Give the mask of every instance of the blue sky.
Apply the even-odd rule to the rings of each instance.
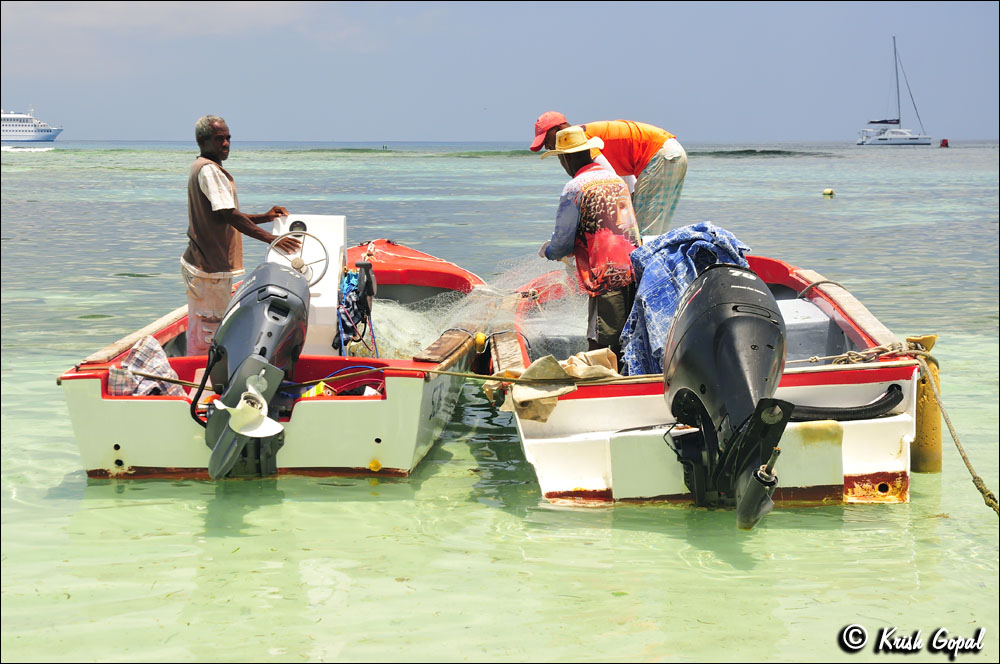
[[[2,2],[2,103],[5,110],[25,110],[32,104],[38,117],[66,128],[62,139],[187,140],[197,117],[211,112],[226,117],[237,140],[406,141],[530,141],[534,119],[546,109],[562,110],[571,122],[623,118],[656,123],[689,142],[849,141],[866,121],[893,111],[892,38],[895,34],[924,128],[936,138],[995,139],[999,136],[998,2],[789,3],[331,3]],[[920,129],[903,87],[903,127]]]

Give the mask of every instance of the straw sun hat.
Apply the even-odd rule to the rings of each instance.
[[[553,155],[580,152],[585,150],[596,149],[602,149],[604,146],[603,140],[597,136],[593,137],[588,140],[583,128],[579,126],[574,126],[561,130],[556,135],[556,148],[541,154],[542,158]]]

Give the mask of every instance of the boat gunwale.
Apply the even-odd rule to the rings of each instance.
[[[747,257],[750,268],[768,284],[776,284],[791,288],[798,293],[812,286],[804,299],[814,304],[847,334],[851,341],[863,350],[898,342],[898,338],[850,291],[841,285],[831,282],[818,272],[794,266],[779,259],[752,255]]]
[[[845,385],[912,380],[913,372],[919,368],[919,362],[915,359],[848,364],[825,365],[787,370],[780,376],[779,387],[793,387],[827,385]],[[558,400],[567,400],[597,398],[611,398],[662,394],[663,379],[661,374],[652,374],[644,379],[638,379],[624,383],[589,384],[578,383],[575,391],[559,396]],[[889,375],[873,375],[872,372]]]
[[[403,254],[390,254],[401,267],[389,267],[390,264],[376,260],[371,263],[377,280],[389,285],[412,284],[467,294],[485,283],[479,276],[451,262],[384,238],[379,238],[349,247],[345,254],[348,261],[356,261],[362,258],[367,247],[375,246],[377,258],[380,247],[390,246],[403,250]],[[188,329],[187,304],[184,304],[139,329],[124,336],[88,356],[58,377],[57,384],[66,379],[92,378],[120,363],[137,341],[151,335],[163,346]],[[439,362],[430,362],[414,358],[410,360],[385,360],[399,367],[410,369],[434,368],[445,370],[457,361],[452,358],[468,350],[468,343],[463,343]],[[451,270],[429,269],[417,261],[428,261],[438,268],[450,266]],[[303,355],[302,358],[341,357],[335,356]],[[233,293],[237,292],[243,280],[233,284]],[[418,376],[407,372],[406,377],[426,377],[422,374]],[[433,277],[447,276],[444,282]],[[158,395],[164,398],[182,398]]]
[[[860,350],[864,351],[899,343],[898,337],[882,323],[850,291],[836,283],[830,282],[822,275],[815,271],[797,267],[779,259],[761,256],[751,255],[747,257],[751,269],[767,284],[784,286],[798,293],[812,286],[804,299],[818,307]],[[915,357],[904,353],[891,358],[881,358],[873,362],[842,364],[829,364],[784,368],[781,378],[828,372],[840,372],[856,369],[882,369],[900,367],[917,367],[920,363]],[[637,377],[631,381],[632,386],[662,382],[662,374],[650,374],[648,381]],[[529,358],[523,335],[517,334],[523,357]],[[555,270],[530,282],[536,285],[549,275],[561,275],[561,271]],[[582,397],[562,394],[559,399]],[[584,386],[580,388],[607,387],[611,386]],[[550,289],[545,291],[546,295],[553,293]]]

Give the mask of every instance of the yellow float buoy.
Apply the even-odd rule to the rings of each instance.
[[[928,379],[932,379],[940,394],[939,366],[931,362],[925,362],[931,376],[921,376],[918,382],[915,436],[910,448],[912,472],[933,473],[940,473],[942,468],[942,429],[941,410]],[[905,340],[909,343],[917,343],[927,351],[931,350],[936,342],[938,335],[926,335],[918,337],[909,337]]]
[[[834,190],[831,188],[827,188],[823,190],[823,195],[829,197],[835,196],[834,195]]]
[[[474,338],[475,344],[475,352],[479,354],[483,353],[485,349],[487,337],[483,332],[477,332]]]
[[[374,459],[368,464],[369,469],[373,472],[377,472],[381,470],[382,466],[380,462],[376,459]]]

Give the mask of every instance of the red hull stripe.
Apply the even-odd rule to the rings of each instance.
[[[876,369],[846,369],[838,371],[830,371],[783,375],[780,382],[780,387],[789,387],[866,384],[910,380],[919,368],[915,366],[899,366]],[[560,396],[558,400],[563,400],[644,396],[663,394],[663,383],[658,380],[644,383],[609,385],[581,386],[574,392]]]
[[[876,369],[847,369],[836,371],[829,371],[794,374],[784,374],[778,386],[789,387],[820,385],[863,384],[911,380],[919,368],[916,364],[911,366],[899,366]]]
[[[613,499],[611,490],[580,490],[546,492],[545,498],[554,502],[564,502],[585,505],[594,505],[618,502],[633,503],[641,503],[666,502],[678,504],[687,504],[694,501],[690,493],[631,498]],[[819,485],[808,487],[777,488],[773,497],[775,501],[787,507],[802,506],[813,506],[819,504],[842,504],[844,500],[844,485]]]

